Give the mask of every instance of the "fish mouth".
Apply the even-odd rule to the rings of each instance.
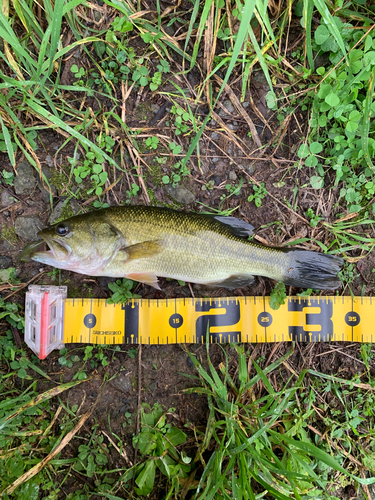
[[[22,262],[29,262],[33,260],[38,261],[42,261],[46,259],[52,259],[57,261],[63,259],[68,259],[71,253],[71,248],[66,244],[60,241],[58,241],[52,238],[48,238],[46,235],[38,233],[38,234],[42,239],[35,242],[30,243],[24,247],[20,254],[19,259]]]

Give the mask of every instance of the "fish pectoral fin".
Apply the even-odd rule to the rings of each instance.
[[[158,284],[158,280],[157,276],[153,273],[131,273],[126,275],[126,278],[140,282],[146,284],[155,288],[159,290],[161,290]]]
[[[139,243],[126,247],[121,247],[120,251],[127,253],[127,260],[143,258],[147,257],[151,257],[156,255],[162,251],[162,246],[160,240],[156,240],[152,241],[147,241]]]
[[[212,286],[216,288],[222,287],[232,289],[240,288],[246,286],[253,284],[254,280],[254,276],[250,275],[232,275],[227,278],[221,281],[207,283],[207,285]]]

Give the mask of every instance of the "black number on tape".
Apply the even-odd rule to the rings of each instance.
[[[211,332],[211,327],[228,326],[236,325],[239,321],[241,316],[240,308],[240,304],[235,301],[228,301],[220,304],[219,302],[206,302],[202,301],[195,304],[195,311],[200,312],[208,312],[217,309],[225,309],[225,313],[205,315],[200,316],[196,321],[196,342],[199,343],[206,342],[206,335],[208,330],[211,343],[216,341],[220,342],[241,342],[241,331],[225,332]]]
[[[305,312],[305,322],[299,326],[289,326],[289,334],[291,340],[302,341],[330,341],[333,337],[333,324],[332,320],[333,310],[333,300],[326,300],[322,301],[318,299],[312,299],[292,300],[288,301],[288,311],[294,312],[295,311]],[[316,313],[312,313],[307,310],[310,308],[319,308],[320,312]],[[311,329],[307,328],[311,325]],[[321,327],[318,329],[315,327]],[[304,327],[306,325],[306,330]]]
[[[96,317],[95,315],[90,313],[85,316],[83,320],[85,326],[90,329],[96,326]]]
[[[356,312],[352,311],[348,313],[347,313],[345,317],[345,320],[346,324],[352,327],[357,326],[360,322],[360,315]]]
[[[169,319],[169,325],[173,328],[178,328],[182,326],[183,322],[183,318],[180,314],[176,313],[172,315],[171,315]]]

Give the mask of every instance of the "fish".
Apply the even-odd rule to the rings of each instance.
[[[32,261],[87,275],[120,278],[128,278],[160,289],[157,277],[170,278],[200,284],[233,289],[251,285],[254,281],[254,276],[264,276],[293,287],[332,290],[341,286],[338,274],[344,261],[340,257],[313,251],[292,248],[270,247],[248,240],[254,229],[249,223],[234,217],[177,211],[167,208],[128,205],[107,208],[72,217],[42,230],[38,234],[39,240],[26,246],[19,255],[22,261]]]

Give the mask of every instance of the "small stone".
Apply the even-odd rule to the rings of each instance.
[[[229,180],[233,181],[237,180],[237,175],[235,171],[230,171],[229,174]]]
[[[231,130],[236,131],[238,128],[239,127],[234,124],[228,124],[228,128]],[[237,123],[236,121],[235,123]]]
[[[102,19],[103,15],[101,12],[94,10],[94,18],[96,22],[98,22]]]
[[[124,375],[120,375],[114,379],[113,384],[116,388],[124,392],[127,392],[132,391],[133,387],[132,388],[132,383],[129,375],[122,374]]]
[[[256,167],[252,164],[251,164],[246,167],[246,171],[247,171],[249,175],[253,175],[255,173]]]
[[[20,217],[16,218],[15,223],[15,231],[17,235],[26,240],[31,241],[36,241],[39,239],[37,233],[42,229],[43,225],[39,218],[30,216]]]
[[[53,210],[48,222],[52,225],[53,224],[62,217],[65,219],[78,214],[80,210],[79,204],[74,200],[70,200],[69,202],[63,201],[58,202]]]
[[[27,161],[23,161],[18,164],[17,170],[17,174],[14,181],[14,187],[16,195],[26,195],[30,194],[36,186],[35,171],[31,164]]]
[[[218,140],[220,136],[217,132],[213,132],[211,135],[211,139],[216,140]]]
[[[47,154],[45,158],[45,161],[49,167],[53,168],[54,166],[54,161],[51,155]],[[43,166],[42,169],[43,171]],[[48,179],[48,176],[47,177]]]
[[[266,76],[262,70],[261,70],[254,72],[252,75],[252,80],[253,80],[264,85],[265,89],[269,90],[269,87]]]
[[[4,190],[1,194],[1,207],[3,208],[7,207],[11,205],[15,202],[15,200],[9,193],[9,192]]]
[[[158,387],[158,383],[156,382],[152,382],[149,387],[150,391],[151,392],[155,392]]]
[[[195,366],[190,357],[187,357],[186,362],[189,368],[194,369]]]
[[[216,126],[217,124],[217,122],[213,119],[211,119],[209,123],[210,126]]]
[[[12,258],[8,256],[0,256],[0,269],[6,269],[12,266],[13,264]]]
[[[231,101],[230,100],[226,100],[223,102],[223,106],[227,109],[230,114],[231,112],[231,114],[235,112],[235,109]]]
[[[0,246],[0,250],[6,252],[12,250],[13,248],[12,244],[9,241],[5,240],[4,240]]]
[[[245,109],[249,107],[250,105],[251,104],[247,101],[246,101],[242,103],[243,108],[245,108]]]
[[[166,188],[165,189],[170,196],[176,201],[184,205],[188,205],[194,202],[195,201],[195,197],[193,193],[184,187],[179,185],[175,186],[168,185],[164,187]]]

